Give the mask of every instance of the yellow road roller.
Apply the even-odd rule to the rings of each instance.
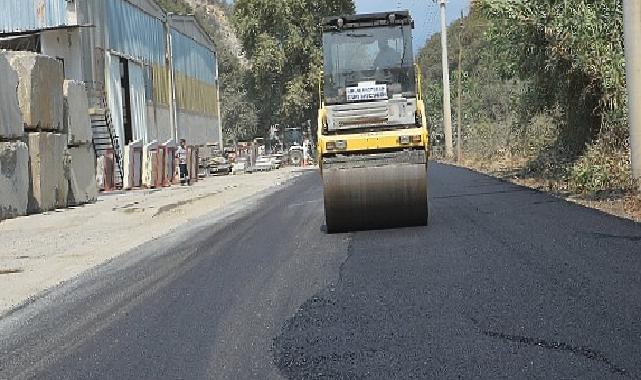
[[[322,24],[324,65],[319,88],[320,100],[318,127],[318,157],[324,188],[324,203],[327,231],[331,233],[362,230],[426,225],[428,220],[427,184],[428,134],[425,110],[421,95],[420,73],[414,62],[412,43],[413,21],[408,11],[392,11],[383,13],[337,16],[324,19]]]

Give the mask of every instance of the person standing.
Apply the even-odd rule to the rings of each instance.
[[[303,161],[302,166],[307,166],[310,158],[308,147],[309,147],[309,140],[306,138],[305,138],[302,145],[303,149]]]
[[[186,140],[181,138],[180,144],[176,151],[176,157],[178,161],[181,184],[184,185],[189,181],[189,177],[187,162],[187,157]]]

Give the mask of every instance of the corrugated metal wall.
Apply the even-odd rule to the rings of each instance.
[[[176,101],[179,109],[205,114],[214,117],[218,115],[216,76],[216,58],[215,53],[197,42],[176,30],[172,28],[172,49],[176,83]]]
[[[165,59],[165,33],[162,21],[150,15],[138,8],[123,0],[106,0],[107,12],[108,48],[142,61],[148,64],[164,65]]]
[[[106,11],[107,49],[128,57],[141,61],[146,65],[150,66],[152,75],[148,78],[151,82],[153,94],[148,100],[153,100],[156,104],[168,105],[170,100],[169,89],[169,74],[165,63],[166,49],[166,41],[165,28],[162,21],[124,0],[110,0],[105,3]]]
[[[25,31],[31,31],[54,27],[67,25],[66,20],[66,12],[67,0],[0,0],[1,9],[0,14],[0,33],[5,33]]]
[[[168,69],[164,66],[158,65],[152,65],[151,70],[151,75],[152,91],[153,93],[151,98],[155,103],[167,106],[169,105],[171,96],[170,95],[170,77]]]
[[[174,66],[175,70],[197,80],[213,85],[215,84],[216,58],[213,52],[195,41],[174,29],[171,30]]]

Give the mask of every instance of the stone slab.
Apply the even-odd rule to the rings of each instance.
[[[103,191],[105,188],[105,156],[98,156],[96,162],[96,181],[99,191]]]
[[[0,51],[0,138],[7,139],[18,139],[24,134],[23,121],[18,102],[17,90],[18,86],[18,77],[16,71],[12,68],[3,51]]]
[[[8,219],[27,214],[29,183],[29,155],[27,146],[24,142],[18,141],[13,142],[0,142],[0,220]]]
[[[123,169],[124,185],[123,184],[124,189],[130,189],[140,187],[142,186],[142,173],[143,151],[142,144],[134,142],[126,146],[124,150],[124,156],[123,161],[124,165]]]
[[[175,145],[164,145],[163,148],[165,151],[165,165],[164,172],[165,176],[163,179],[163,186],[169,186],[176,182],[175,172],[176,174],[176,167],[177,167],[175,155],[176,149]]]
[[[68,174],[67,135],[48,132],[29,132],[28,137],[28,142],[30,161],[30,179],[28,213],[37,213],[66,207],[68,198]]]
[[[96,158],[93,147],[89,144],[71,147],[68,148],[69,162],[69,181],[68,204],[70,206],[92,203],[97,200],[98,190],[96,176]]]
[[[2,52],[18,75],[18,99],[25,130],[36,130],[61,131],[63,127],[63,84],[64,76],[62,63],[54,58],[30,52],[21,52],[6,51]]]
[[[144,146],[143,150],[142,173],[142,186],[148,188],[155,188],[159,186],[157,182],[158,164],[158,153],[159,145],[156,141],[152,141]]]
[[[73,146],[92,143],[92,135],[91,122],[89,114],[89,108],[86,88],[82,82],[72,81],[65,80],[63,85],[64,105],[63,130],[68,136],[68,145]]]

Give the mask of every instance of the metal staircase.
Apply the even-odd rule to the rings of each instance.
[[[114,160],[114,186],[118,189],[122,189],[124,183],[123,162],[122,151],[119,145],[119,139],[113,127],[110,110],[105,106],[104,108],[90,110],[91,123],[93,135],[93,145],[97,157],[104,156],[107,152],[112,151]]]

